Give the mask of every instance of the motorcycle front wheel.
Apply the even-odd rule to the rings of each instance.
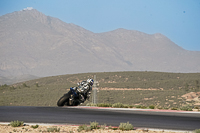
[[[59,99],[57,103],[57,106],[61,107],[65,105],[65,104],[68,105],[69,103],[70,94],[68,93],[66,94]]]

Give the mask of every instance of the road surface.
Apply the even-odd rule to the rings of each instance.
[[[73,125],[86,124],[90,124],[90,122],[98,121],[100,125],[106,124],[108,126],[119,126],[119,124],[123,122],[127,122],[131,123],[134,127],[143,128],[169,129],[172,130],[191,130],[200,129],[200,113],[188,113],[180,112],[182,113],[172,112],[160,112],[150,111],[134,110],[126,109],[128,110],[120,109],[115,109],[94,108],[74,107],[76,108],[66,107],[33,107],[25,106],[27,107],[21,106],[0,106],[0,122],[10,122],[15,120],[24,121],[24,123],[38,123],[61,124],[69,124]]]

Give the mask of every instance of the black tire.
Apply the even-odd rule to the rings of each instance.
[[[65,105],[68,105],[69,104],[69,100],[70,94],[68,93],[66,94],[59,99],[57,103],[57,106],[61,107]]]
[[[73,104],[73,106],[77,106],[81,104],[77,101]]]

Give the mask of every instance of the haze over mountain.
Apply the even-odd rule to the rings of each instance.
[[[6,83],[8,82],[2,80],[6,78],[8,79],[25,75],[33,75],[39,77],[58,75],[77,73],[94,72],[123,71],[151,71],[174,72],[181,72],[185,73],[192,72],[200,72],[200,51],[189,51],[182,48],[160,33],[152,34],[148,34],[134,30],[118,29],[109,32],[101,33],[94,33],[74,24],[64,22],[56,18],[44,15],[44,14],[34,9],[23,10],[0,16],[0,76],[1,80],[0,84]]]

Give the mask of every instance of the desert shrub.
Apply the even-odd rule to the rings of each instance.
[[[154,109],[156,107],[154,105],[150,105],[149,107],[150,109]]]
[[[60,132],[60,128],[54,127],[50,128],[47,128],[47,132]]]
[[[142,109],[146,109],[148,107],[144,106],[141,106]]]
[[[196,133],[200,133],[200,129],[197,129],[193,132]]]
[[[35,87],[39,87],[39,84],[38,83],[34,84],[37,86]]]
[[[134,107],[138,108],[141,108],[141,105],[137,105]]]
[[[129,105],[129,108],[133,108],[133,105]]]
[[[129,105],[128,104],[124,104],[123,107],[124,108],[129,108]]]
[[[90,122],[90,126],[91,130],[94,129],[98,129],[98,127],[99,123],[95,121],[96,122]]]
[[[193,111],[192,108],[189,108],[188,111]]]
[[[100,129],[102,129],[104,130],[106,128],[106,124],[102,125],[101,124]]]
[[[125,131],[133,130],[133,125],[128,122],[126,123],[120,123],[119,128],[120,130]]]
[[[87,131],[85,132],[91,131],[91,127],[86,126],[84,130]]]
[[[118,128],[116,127],[109,126],[108,129],[114,130],[118,130]]]
[[[113,128],[111,129],[113,130],[117,130],[119,129],[115,127]]]
[[[173,107],[172,106],[171,110],[177,110],[177,108]]]
[[[112,104],[106,103],[100,103],[96,105],[99,107],[112,107]]]
[[[87,125],[83,124],[85,125],[80,125],[77,130],[79,132],[80,132],[88,128]]]
[[[181,107],[180,110],[188,111],[192,111],[192,108],[188,105]]]
[[[15,121],[11,121],[10,125],[13,127],[17,127],[25,125],[24,124],[24,122],[22,121],[17,121],[19,120]]]
[[[14,90],[17,89],[13,86],[10,86],[9,88],[10,90]]]
[[[121,103],[116,103],[112,105],[112,107],[117,108],[123,108],[125,106]]]
[[[29,86],[25,83],[23,83],[23,87],[26,87],[30,88],[30,86]]]
[[[32,125],[31,127],[35,129],[39,127],[39,125],[34,125],[36,126]]]
[[[143,105],[137,105],[134,107],[139,108],[146,109],[147,107]]]
[[[84,124],[85,125],[80,125],[77,130],[79,132],[83,131],[84,129],[87,133],[87,131],[91,131],[93,129],[99,129],[99,123],[95,121],[96,122],[90,122],[90,126],[88,128],[88,126]],[[106,125],[104,125],[100,127],[103,129],[105,129]]]
[[[112,129],[112,126],[109,126],[108,129]]]
[[[0,85],[0,91],[2,89],[6,89],[10,87],[6,84],[2,85]]]

